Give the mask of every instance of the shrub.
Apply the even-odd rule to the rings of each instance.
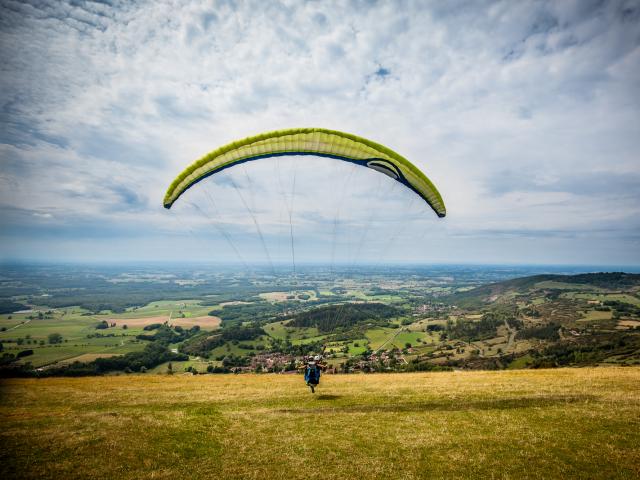
[[[143,330],[148,331],[158,329],[163,325],[160,323],[153,323],[155,324],[150,324],[143,327]]]
[[[48,335],[48,340],[49,344],[57,344],[62,343],[63,339],[62,335],[58,333],[52,333]]]

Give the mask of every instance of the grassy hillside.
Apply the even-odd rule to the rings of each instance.
[[[316,396],[308,393],[299,375],[134,376],[5,380],[0,383],[0,413],[4,421],[0,435],[0,478],[215,478],[236,479],[470,478],[582,478],[631,479],[640,476],[640,368],[587,368],[526,371],[431,373],[325,376]]]
[[[467,307],[481,306],[483,303],[492,302],[499,298],[510,294],[521,295],[531,291],[540,290],[576,290],[587,289],[596,292],[601,289],[605,291],[612,290],[640,290],[640,274],[634,274],[618,272],[602,272],[576,275],[554,275],[550,274],[529,276],[490,284],[464,291],[445,297],[446,301]]]

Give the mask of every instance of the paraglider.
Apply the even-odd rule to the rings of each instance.
[[[164,207],[169,210],[184,193],[199,182],[226,169],[249,162],[271,157],[296,156],[296,162],[309,162],[315,157],[327,157],[366,167],[386,175],[416,193],[441,218],[446,216],[446,210],[443,199],[435,186],[423,172],[407,159],[385,146],[358,136],[334,130],[318,128],[296,128],[269,132],[239,140],[220,147],[191,164],[174,179],[168,188],[163,200]],[[320,380],[321,372],[328,367],[322,360],[322,354],[305,358],[304,364],[298,368],[303,371],[306,384],[314,394]],[[267,257],[271,261],[259,224],[240,191],[236,188],[239,196],[251,216]],[[293,271],[295,275],[295,259],[293,243],[292,207],[289,212]],[[222,233],[240,258],[235,246],[226,233]],[[212,197],[207,195],[215,208],[215,204]],[[201,210],[196,204],[195,209]]]
[[[320,381],[321,373],[323,371],[327,368],[327,364],[321,362],[322,358],[320,355],[315,355],[307,358],[304,364],[299,367],[299,369],[304,371],[304,378],[306,385],[310,387],[311,392],[314,393]]]
[[[387,147],[361,137],[338,131],[319,128],[298,128],[269,132],[230,143],[211,152],[189,166],[175,178],[167,190],[163,203],[168,210],[184,192],[200,181],[223,170],[249,161],[278,156],[313,156],[328,157],[353,163],[373,169],[390,177],[412,190],[428,203],[439,217],[446,216],[446,209],[442,198],[437,189],[424,173],[408,160]]]

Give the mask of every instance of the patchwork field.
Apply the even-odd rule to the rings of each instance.
[[[306,290],[302,291],[278,292],[261,293],[259,297],[271,302],[284,302],[294,300],[301,300],[305,301],[310,300],[315,300],[317,299],[315,291],[311,290]]]
[[[78,307],[71,307],[52,309],[41,307],[29,311],[0,315],[0,343],[3,347],[3,351],[15,354],[24,350],[33,350],[32,354],[22,358],[19,362],[30,362],[35,368],[58,364],[63,365],[78,361],[86,361],[143,350],[145,343],[136,339],[136,335],[153,333],[143,330],[145,326],[167,322],[174,326],[180,326],[188,329],[196,325],[205,330],[214,330],[219,328],[222,321],[219,317],[206,315],[211,308],[201,306],[199,301],[187,300],[178,301],[156,301],[142,307],[130,308],[119,314],[109,312],[97,314]],[[50,344],[49,334],[60,334],[60,343]],[[104,321],[110,326],[105,329],[97,329],[96,325]]]
[[[169,318],[169,316],[159,316],[157,317],[127,318],[117,318],[107,319],[107,323],[114,323],[119,327],[126,325],[129,327],[142,327],[158,323],[169,322],[170,325],[175,326],[179,326],[189,328],[197,325],[204,329],[210,330],[219,328],[221,321],[220,317],[208,316],[177,318]]]
[[[62,364],[69,364],[75,362],[90,362],[95,360],[99,358],[107,358],[112,357],[118,355],[113,353],[96,353],[94,354],[90,353],[88,354],[84,354],[64,360],[57,363]]]
[[[324,376],[317,394],[309,394],[300,375],[129,375],[103,377],[3,380],[0,384],[0,414],[4,420],[0,435],[0,478],[191,478],[259,479],[446,478],[575,478],[636,479],[640,474],[640,367],[481,372],[458,372]]]

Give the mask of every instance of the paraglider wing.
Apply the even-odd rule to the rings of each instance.
[[[446,209],[440,193],[426,175],[408,160],[385,146],[357,136],[342,132],[318,128],[297,128],[270,132],[236,141],[212,151],[185,169],[170,185],[164,198],[164,207],[169,209],[178,198],[190,187],[206,177],[238,164],[263,158],[288,155],[309,155],[333,158],[350,162],[376,170],[389,176],[411,189],[427,202],[440,218],[446,216]]]

